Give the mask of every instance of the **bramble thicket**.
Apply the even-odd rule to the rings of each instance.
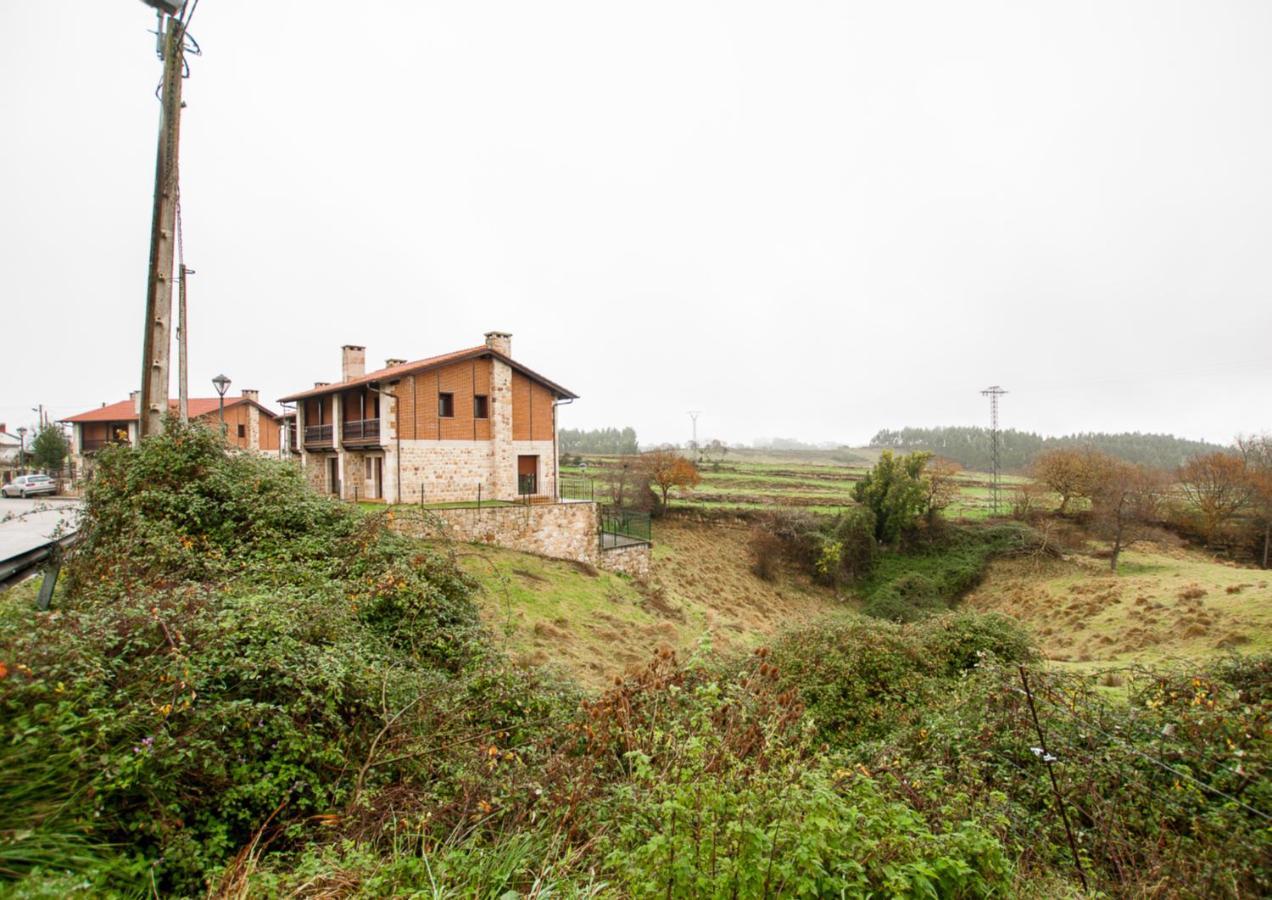
[[[1026,538],[1012,525],[976,538],[953,533],[920,548],[908,573],[898,552],[878,557],[856,541],[875,521],[832,523],[801,552],[839,545],[838,576],[861,584],[869,602],[908,610],[905,616],[841,614],[785,633],[765,648],[729,656],[704,648],[687,660],[666,650],[598,696],[539,669],[512,666],[481,628],[470,582],[444,542],[425,543],[397,534],[390,518],[423,511],[366,512],[312,494],[291,465],[227,451],[213,431],[172,423],[163,436],[102,452],[86,498],[85,532],[50,612],[36,612],[29,585],[0,596],[0,890],[17,897],[116,895],[788,897],[841,896],[961,897],[1081,895],[1078,878],[1016,669],[1028,670],[1090,889],[1118,896],[1256,896],[1269,894],[1269,660],[1242,657],[1190,671],[1126,671],[1117,690],[1045,668],[1013,619],[948,609],[985,553],[1007,552]],[[910,616],[907,591],[941,599]]]

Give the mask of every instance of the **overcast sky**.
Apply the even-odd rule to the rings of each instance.
[[[583,397],[561,413],[563,427],[635,426],[643,442],[687,440],[690,409],[701,409],[700,437],[746,442],[765,435],[861,444],[882,426],[985,423],[987,384],[1004,385],[1003,425],[1045,432],[1146,430],[1226,441],[1238,432],[1272,429],[1272,4],[1266,0],[986,2],[442,2],[202,1],[190,27],[205,53],[191,60],[182,137],[182,193],[190,287],[192,394],[209,397],[218,370],[269,399],[339,375],[339,345],[365,344],[370,365],[475,346],[488,329],[512,331],[514,356]],[[0,290],[4,305],[0,421],[31,423],[37,402],[64,416],[126,397],[139,381],[160,71],[150,11],[136,0],[0,0]]]

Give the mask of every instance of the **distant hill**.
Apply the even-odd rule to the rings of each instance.
[[[1037,434],[1008,429],[1000,432],[1000,455],[1002,467],[1009,470],[1022,469],[1041,451],[1065,447],[1091,447],[1129,461],[1163,469],[1175,468],[1194,455],[1227,449],[1219,445],[1162,434],[1118,433],[1086,433],[1055,437],[1044,437]],[[957,462],[970,469],[987,470],[992,467],[990,431],[982,427],[951,426],[947,427],[888,429],[881,430],[871,439],[870,447],[889,448],[903,452],[925,450]]]

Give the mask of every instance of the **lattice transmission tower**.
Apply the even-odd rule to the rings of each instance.
[[[1008,392],[999,386],[995,385],[981,391],[981,395],[990,397],[991,421],[991,442],[992,476],[991,501],[993,515],[997,516],[1000,511],[1000,445],[999,420],[999,397]]]

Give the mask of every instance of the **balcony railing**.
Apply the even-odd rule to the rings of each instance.
[[[91,453],[111,445],[125,445],[129,443],[126,439],[106,438],[107,439],[96,438],[84,438],[82,441],[82,452],[87,453]]]
[[[333,445],[333,425],[305,426],[305,446],[310,447],[329,447]]]
[[[348,421],[343,423],[342,431],[343,441],[347,444],[378,444],[380,437],[380,419],[365,419]]]

